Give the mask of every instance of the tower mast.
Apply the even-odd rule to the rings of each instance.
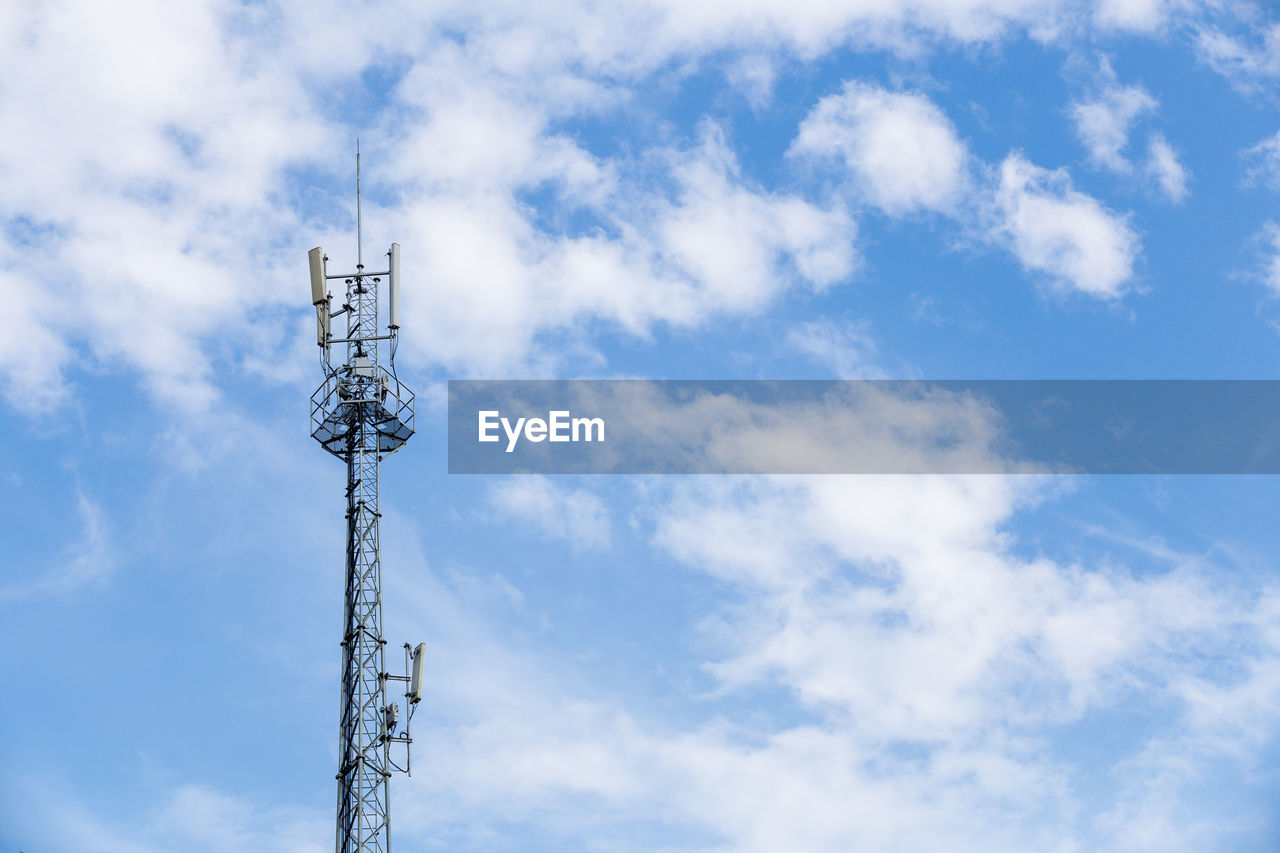
[[[317,343],[321,348],[325,379],[310,400],[312,435],[323,447],[346,463],[346,540],[337,809],[335,853],[388,853],[390,849],[389,779],[393,770],[408,769],[408,718],[420,697],[421,643],[414,652],[414,682],[404,695],[411,705],[404,732],[397,735],[398,704],[387,701],[388,680],[410,681],[408,676],[391,676],[385,668],[381,583],[379,487],[380,461],[403,446],[413,432],[414,394],[394,376],[394,343],[398,335],[399,244],[391,244],[386,271],[368,272],[363,268],[360,213],[359,154],[357,149],[357,266],[353,273],[329,274],[322,248],[309,252],[313,302],[317,311]],[[385,276],[389,292],[389,317],[385,331],[379,327],[379,287]],[[342,280],[346,289],[340,309],[332,311],[327,285],[329,280]],[[406,748],[405,769],[393,763],[391,747],[402,742]],[[346,315],[346,334],[336,338],[332,332],[332,319]],[[331,365],[332,347],[345,344],[342,366]]]

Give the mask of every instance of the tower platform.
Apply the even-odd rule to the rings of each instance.
[[[349,438],[354,427],[363,420],[373,426],[377,435],[377,449],[380,454],[387,455],[399,449],[414,434],[414,393],[380,365],[345,367],[330,373],[311,397],[311,434],[328,452],[346,460]]]

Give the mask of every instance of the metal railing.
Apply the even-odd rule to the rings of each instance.
[[[328,452],[345,459],[348,437],[356,425],[363,420],[371,424],[377,433],[379,453],[386,455],[397,451],[414,433],[414,396],[411,390],[383,367],[374,366],[362,369],[359,375],[354,368],[345,367],[330,373],[311,397],[311,434]]]

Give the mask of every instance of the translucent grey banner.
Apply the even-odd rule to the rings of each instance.
[[[448,460],[450,474],[954,474],[1280,474],[1280,381],[1274,380],[847,380],[785,381],[587,380],[449,381]]]

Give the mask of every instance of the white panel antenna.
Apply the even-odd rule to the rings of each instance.
[[[410,702],[416,704],[421,700],[421,694],[426,647],[426,643],[419,643],[413,650],[412,658],[410,687],[407,696]]]
[[[330,329],[330,316],[325,269],[325,259],[322,247],[316,247],[308,253],[310,276],[313,301],[317,314],[317,342],[318,346],[324,347],[328,341]]]
[[[313,302],[313,305],[318,305],[327,301],[327,286],[325,274],[325,262],[322,248],[316,247],[309,251],[308,255]]]
[[[389,328],[394,330],[399,328],[399,313],[400,257],[400,244],[392,243],[388,254],[390,258],[389,273]]]

